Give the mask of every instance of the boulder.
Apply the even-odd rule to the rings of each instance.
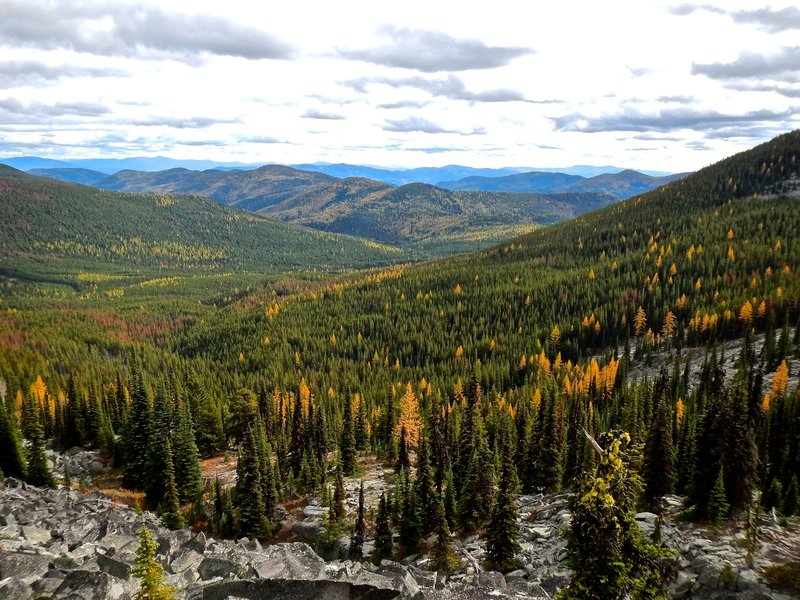
[[[302,539],[314,542],[318,539],[321,529],[321,523],[317,520],[304,520],[295,522],[292,526],[292,532]]]
[[[0,580],[5,579],[9,577],[29,583],[32,583],[46,574],[49,568],[51,562],[55,557],[49,555],[25,553],[19,552],[0,550]]]
[[[314,580],[259,579],[255,580],[231,580],[212,583],[203,587],[202,600],[227,600],[231,598],[246,600],[260,600],[270,598],[279,598],[283,600],[308,600],[314,598],[326,600],[391,600],[401,594],[398,590],[374,587],[362,584],[354,584],[342,581]]]
[[[97,554],[96,559],[99,570],[122,580],[128,580],[130,577],[130,573],[133,565],[117,558],[101,554]]]
[[[0,581],[0,598],[7,600],[29,600],[33,598],[34,592],[30,585],[22,580],[14,578],[8,578]]]
[[[293,543],[269,546],[258,554],[258,558],[253,560],[253,566],[259,578],[266,579],[280,578],[285,579],[317,579],[322,578],[325,572],[325,562],[305,543]]]
[[[122,585],[107,573],[96,571],[75,570],[69,573],[61,584],[54,592],[52,598],[56,600],[116,600],[122,596],[125,591]]]
[[[217,577],[228,578],[245,578],[249,576],[252,569],[241,557],[234,557],[233,555],[211,554],[204,557],[198,567],[198,572],[202,581],[207,581]]]

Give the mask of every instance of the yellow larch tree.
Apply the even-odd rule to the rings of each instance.
[[[411,383],[407,383],[405,394],[400,398],[400,416],[394,431],[395,437],[399,439],[402,429],[405,428],[406,436],[406,440],[410,446],[417,448],[422,425],[419,410],[419,404],[412,388]]]
[[[644,309],[640,306],[637,311],[634,318],[634,332],[636,336],[640,336],[644,332],[647,322],[647,318]]]

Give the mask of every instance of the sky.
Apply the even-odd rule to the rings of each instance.
[[[127,2],[0,0],[0,157],[37,156],[62,159],[155,156],[266,163],[343,162],[397,168],[458,164],[476,167],[552,167],[588,164],[678,172],[695,170],[800,126],[800,8],[794,3],[613,1],[419,1],[254,2],[250,0]]]

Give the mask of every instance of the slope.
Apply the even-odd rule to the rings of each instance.
[[[365,398],[383,398],[392,382],[427,380],[440,389],[459,377],[464,381],[478,361],[483,388],[505,390],[512,398],[528,389],[525,365],[542,353],[550,361],[578,361],[624,344],[697,343],[741,335],[745,330],[798,321],[800,301],[800,200],[789,195],[798,189],[800,166],[800,132],[792,132],[644,195],[532,233],[487,250],[419,266],[396,269],[321,295],[302,296],[287,304],[276,318],[267,320],[261,311],[190,331],[179,345],[182,353],[212,357],[233,369],[229,359],[242,351],[252,362],[238,367],[243,375],[261,365],[290,365],[301,339],[306,380],[342,390],[348,381],[359,381]],[[267,367],[267,381],[289,383],[293,376]],[[261,348],[257,332],[267,331],[276,343]],[[336,346],[327,341],[335,331]]]
[[[334,271],[389,263],[401,259],[400,253],[358,240],[274,222],[199,197],[158,194],[137,195],[108,192],[31,176],[3,166],[0,170],[0,222],[8,224],[0,230],[0,252],[5,273],[34,278],[44,272],[55,273],[94,268],[112,271],[141,270],[192,272],[233,270],[271,273],[297,270]]]

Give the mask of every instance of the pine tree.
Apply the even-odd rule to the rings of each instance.
[[[764,507],[769,510],[774,508],[779,510],[782,508],[783,498],[783,492],[781,482],[776,477],[771,483],[766,494],[764,494],[762,503]]]
[[[238,525],[239,534],[254,539],[262,538],[265,533],[264,510],[258,455],[254,427],[250,427],[244,435],[239,447],[239,454],[237,466],[237,479],[235,493],[235,504],[239,512]]]
[[[44,432],[38,405],[32,400],[26,412],[27,433],[29,444],[26,454],[27,470],[26,479],[28,483],[37,486],[55,487],[55,483],[46,454]]]
[[[480,413],[476,412],[473,416],[473,439],[472,450],[460,499],[459,510],[459,521],[464,531],[474,531],[481,527],[488,517],[487,508],[492,506],[495,485],[493,457],[488,445],[488,441]]]
[[[366,404],[363,397],[359,402],[355,417],[354,429],[354,443],[356,451],[365,451],[369,449],[369,432],[367,419]]]
[[[444,488],[444,495],[443,502],[446,520],[449,527],[451,528],[455,526],[457,522],[458,514],[457,493],[453,479],[452,469],[448,468],[446,474]]]
[[[363,546],[365,535],[365,511],[364,484],[362,479],[360,485],[358,510],[355,525],[351,537],[349,551],[350,557],[359,560],[363,557]]]
[[[140,534],[140,544],[136,551],[134,566],[130,573],[140,580],[140,589],[134,596],[134,600],[173,600],[177,592],[172,588],[166,586],[163,574],[163,569],[155,557],[157,545],[147,528],[143,524]]]
[[[503,453],[503,460],[499,488],[491,512],[491,517],[486,532],[487,543],[486,548],[489,561],[493,568],[504,572],[513,570],[518,563],[514,557],[520,550],[518,539],[519,527],[517,521],[516,496],[518,484],[512,459],[510,447],[506,447]]]
[[[662,390],[655,410],[656,415],[647,437],[644,454],[643,477],[645,486],[644,497],[647,506],[655,507],[658,499],[672,491],[674,480],[674,457],[672,423],[672,412],[666,384],[666,379],[663,374],[656,385],[656,390]]]
[[[399,524],[400,546],[401,552],[405,556],[416,553],[419,545],[422,534],[422,523],[420,506],[415,487],[411,482],[407,480],[403,492],[403,501]]]
[[[378,515],[377,513],[374,547],[372,558],[373,562],[380,563],[381,560],[391,558],[393,554],[393,536],[389,520],[389,510],[385,494],[382,493],[379,502]]]
[[[172,428],[172,409],[171,402],[164,385],[159,384],[154,400],[148,433],[148,444],[146,452],[145,476],[144,487],[148,502],[152,507],[157,507],[160,503],[165,491],[165,481],[163,475],[163,471],[166,459],[168,444],[171,444]]]
[[[720,470],[710,494],[707,512],[709,520],[714,526],[718,526],[727,516],[729,509],[729,505],[727,500],[723,474],[723,469]]]
[[[438,495],[435,485],[433,468],[430,465],[428,450],[429,445],[427,439],[421,438],[417,457],[416,492],[420,507],[422,507],[422,530],[424,534],[433,531],[436,524],[436,515],[434,510],[430,510],[430,507],[435,506]]]
[[[188,403],[184,402],[183,406],[178,414],[178,419],[173,449],[175,472],[175,480],[181,504],[185,504],[193,500],[202,486],[202,477],[201,473],[198,448],[196,444],[191,409]]]
[[[124,432],[122,447],[125,454],[125,459],[123,475],[123,487],[134,490],[143,490],[145,483],[146,460],[149,436],[149,425],[151,418],[151,409],[141,372],[138,363],[134,367],[134,380],[131,398],[131,405]]]
[[[668,570],[663,561],[671,552],[662,547],[647,543],[635,519],[635,501],[641,489],[640,479],[630,467],[628,452],[631,437],[626,433],[612,432],[601,436],[597,449],[600,454],[599,464],[593,475],[581,482],[580,489],[571,501],[572,521],[567,530],[567,562],[573,571],[570,581],[556,596],[557,600],[596,600],[601,598],[611,600],[649,600],[666,599],[665,582]]]
[[[441,498],[438,498],[435,504],[434,517],[436,524],[434,529],[436,537],[429,553],[432,568],[444,576],[458,568],[458,560],[451,539],[451,533],[447,523],[444,506]]]
[[[345,492],[343,480],[343,471],[341,463],[337,463],[335,475],[334,488],[331,504],[333,517],[337,523],[342,523],[346,515],[345,503]]]
[[[343,418],[343,426],[340,447],[340,462],[341,468],[345,476],[352,476],[355,470],[356,462],[356,444],[353,426],[352,405],[352,396],[348,393],[345,398]]]
[[[179,497],[175,477],[175,470],[172,455],[172,449],[169,440],[167,440],[165,450],[164,479],[164,493],[159,508],[161,519],[165,526],[170,529],[178,529],[183,527],[183,519],[180,509]]]
[[[405,427],[402,427],[400,433],[398,448],[398,456],[394,471],[399,472],[402,470],[408,470],[410,467],[410,456]]]
[[[6,476],[24,479],[26,475],[26,467],[22,443],[21,444],[20,434],[13,415],[8,412],[4,402],[0,402],[0,467]]]
[[[800,487],[796,473],[792,477],[784,495],[781,511],[784,516],[788,517],[797,514],[800,507]]]
[[[221,451],[225,446],[225,438],[222,419],[222,412],[219,403],[211,398],[196,374],[192,374],[187,385],[187,398],[190,402],[196,425],[195,429],[197,449],[203,457],[209,457]]]

